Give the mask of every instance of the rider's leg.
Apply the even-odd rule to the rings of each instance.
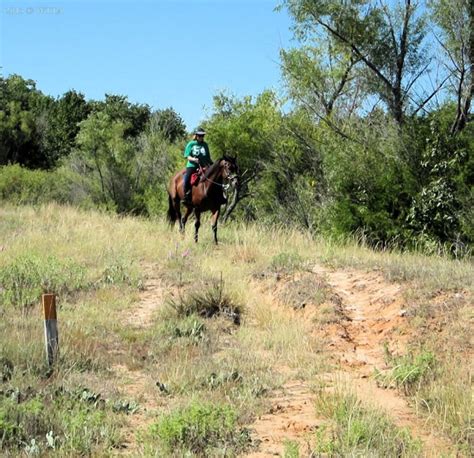
[[[195,169],[191,167],[186,167],[186,172],[184,178],[184,201],[190,203],[192,199],[191,192],[191,185],[190,180],[191,182],[191,176],[195,171]]]

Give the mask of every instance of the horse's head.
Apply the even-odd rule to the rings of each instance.
[[[223,167],[223,178],[228,181],[229,181],[232,186],[236,186],[238,184],[239,176],[239,169],[237,163],[236,157],[227,156],[223,156],[221,160],[221,164]]]

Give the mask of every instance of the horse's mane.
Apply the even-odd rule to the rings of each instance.
[[[230,160],[229,157],[225,156],[223,156],[212,164],[206,171],[204,175],[205,178],[209,178],[210,175],[214,173],[216,169],[220,166],[221,161],[224,160],[228,161]]]

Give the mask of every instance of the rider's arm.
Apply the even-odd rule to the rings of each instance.
[[[193,144],[193,142],[189,142],[186,147],[184,153],[184,157],[187,158],[188,161],[195,163],[199,163],[199,159],[191,155]]]

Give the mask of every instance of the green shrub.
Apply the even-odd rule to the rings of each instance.
[[[411,353],[396,358],[386,351],[386,357],[387,361],[392,367],[390,374],[383,376],[378,376],[388,384],[394,383],[399,388],[403,388],[407,394],[411,393],[415,387],[428,380],[433,374],[436,362],[434,354],[428,350],[417,354]]]
[[[60,295],[68,294],[86,287],[85,270],[74,262],[70,260],[60,261],[52,255],[44,259],[34,255],[24,255],[16,258],[8,264],[0,269],[0,304],[7,304],[24,309],[38,302],[42,293],[51,292]]]
[[[247,430],[239,428],[237,424],[237,414],[230,406],[198,402],[194,402],[189,406],[164,416],[150,427],[151,437],[157,437],[164,452],[170,454],[178,454],[191,453],[201,455],[209,454],[214,449],[225,446],[227,450],[231,449],[235,452],[243,451],[249,443],[249,436]]]
[[[118,431],[120,417],[111,415],[112,412],[121,412],[125,409],[117,409],[115,404],[102,399],[100,395],[84,388],[71,391],[60,388],[33,393],[30,389],[24,392],[17,390],[9,390],[0,393],[0,450],[8,450],[13,452],[24,447],[26,452],[42,454],[49,449],[58,449],[65,455],[90,455],[97,450],[110,448],[118,444],[120,438]]]
[[[290,440],[289,441],[288,439],[284,441],[284,450],[283,457],[286,458],[299,458],[300,456],[299,447],[300,449],[298,442]]]
[[[4,166],[0,167],[0,200],[7,201],[16,204],[39,204],[54,201],[60,203],[66,203],[70,192],[68,182],[58,173],[54,171],[32,170],[26,169],[15,163],[15,165]]]
[[[196,344],[204,338],[206,331],[205,325],[201,319],[195,315],[191,315],[175,322],[172,320],[167,322],[166,325],[165,334],[171,339],[186,339],[190,342]]]

